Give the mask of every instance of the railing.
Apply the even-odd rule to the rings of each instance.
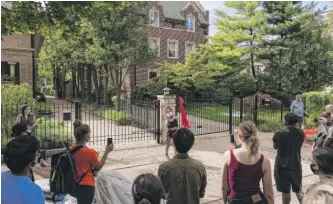
[[[148,140],[156,140],[159,133],[159,123],[156,104],[154,101],[136,101],[130,102],[122,100],[120,106],[108,105],[100,105],[77,102],[73,103],[67,102],[55,104],[44,103],[40,103],[31,107],[31,111],[36,117],[36,128],[35,135],[39,140],[43,149],[52,149],[61,148],[66,144],[71,144],[75,143],[73,122],[77,119],[90,126],[90,140],[89,145],[106,145],[107,138],[113,137],[114,143],[124,143]],[[14,105],[1,106],[2,115],[1,116],[2,124],[1,128],[2,138],[2,145],[5,145],[11,139],[12,127],[16,123],[16,119],[20,113],[21,104],[12,104]]]

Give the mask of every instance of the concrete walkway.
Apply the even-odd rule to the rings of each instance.
[[[115,145],[115,149],[109,156],[103,170],[114,169],[132,181],[138,174],[150,172],[156,174],[160,164],[168,160],[165,156],[165,146],[156,144],[156,141],[148,141],[144,142],[140,142]],[[220,188],[220,169],[222,153],[232,148],[229,142],[229,138],[226,132],[220,134],[216,134],[197,136],[194,147],[190,152],[190,156],[202,162],[206,166],[208,182],[206,190],[206,195],[201,203],[222,204]],[[305,189],[318,180],[317,176],[313,175],[310,169],[308,160],[311,156],[310,150],[311,148],[309,144],[304,144],[302,152],[303,164],[303,185]],[[271,140],[272,134],[270,133],[260,133],[259,135],[261,143],[261,152],[271,160],[272,170],[276,153],[273,149]],[[44,168],[37,167],[34,171],[36,175],[36,179],[48,178],[49,174],[49,170]],[[273,180],[273,185],[276,204],[280,204],[281,202],[280,193],[276,192],[274,178]],[[105,147],[95,147],[101,157]],[[292,203],[298,203],[296,198],[293,194],[292,199]],[[173,152],[170,148],[170,156],[173,156]],[[7,168],[2,164],[2,171]]]

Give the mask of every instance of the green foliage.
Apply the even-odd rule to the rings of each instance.
[[[132,119],[131,121],[130,115],[129,115],[127,110],[122,110],[118,111],[113,109],[101,109],[94,112],[98,113],[96,114],[103,117],[111,120],[117,125],[122,126],[127,125],[131,125],[132,123]]]
[[[1,134],[5,136],[10,136],[11,134],[11,129],[20,113],[21,107],[21,105],[26,103],[30,105],[31,108],[31,106],[35,106],[36,102],[32,97],[32,88],[28,84],[24,83],[19,85],[7,84],[2,84],[1,89]]]
[[[46,95],[53,96],[54,94],[54,86],[52,85],[47,85],[49,86],[45,86],[41,87],[41,93],[45,94]]]
[[[267,18],[268,22],[262,34],[273,37],[264,39],[259,57],[266,68],[261,78],[267,88],[274,90],[279,90],[293,95],[310,91],[315,91],[322,90],[324,87],[332,84],[331,78],[333,73],[333,60],[331,52],[333,48],[332,39],[324,34],[325,24],[320,23],[316,18],[314,10],[315,3],[304,7],[302,2],[293,2],[287,1],[283,2],[263,2],[263,10]]]
[[[64,147],[64,143],[71,144],[75,141],[72,135],[71,128],[67,128],[62,120],[61,122],[58,121],[54,121],[46,117],[42,117],[37,119],[37,127],[36,136],[40,142],[42,150],[43,149],[51,149],[62,148]],[[68,124],[71,125],[71,123]]]
[[[331,102],[333,102],[333,96],[330,92],[329,94],[324,92],[307,92],[309,93],[305,93],[305,102],[306,110],[309,116],[306,121],[306,127],[309,128],[313,128],[317,127],[317,125],[314,121],[314,119],[318,119],[323,111],[325,110],[325,105],[326,105]]]
[[[165,88],[166,84],[162,81],[158,80],[153,80],[143,84],[141,84],[134,87],[132,94],[134,100],[154,99],[156,99],[156,96],[159,95],[163,95],[163,93],[162,89]]]

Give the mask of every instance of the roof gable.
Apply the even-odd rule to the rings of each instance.
[[[182,21],[186,21],[182,12],[183,11],[187,9],[190,5],[193,7],[195,12],[198,12],[198,19],[201,25],[208,25],[207,19],[206,16],[206,12],[200,4],[199,2],[189,1],[160,1],[159,0],[158,5],[162,6],[164,18]]]

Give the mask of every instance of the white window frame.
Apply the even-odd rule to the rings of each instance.
[[[149,20],[148,18],[149,21],[148,22],[150,26],[155,27],[159,27],[159,10],[154,7],[150,9],[149,12],[149,18],[148,16]],[[153,12],[157,12],[158,16],[157,14],[157,25],[153,24],[150,23],[151,13]]]
[[[150,81],[153,79],[150,79],[150,72],[156,72],[156,77],[160,76],[159,75],[159,73],[156,68],[149,68],[148,71],[148,77],[147,77],[149,82]]]
[[[178,59],[179,57],[179,45],[178,40],[172,40],[168,39],[167,42],[167,58],[174,59]],[[169,54],[169,43],[174,43],[176,44],[175,49],[175,57],[170,57]]]
[[[186,27],[188,28],[186,28],[188,32],[195,32],[196,28],[195,20],[195,16],[191,15],[193,14],[188,14],[190,15],[187,15],[186,22]],[[188,19],[191,18],[192,18],[193,22],[192,24],[193,28],[193,30],[190,30],[188,26]]]
[[[150,41],[155,40],[157,41],[158,50],[157,51],[157,57],[160,57],[160,38],[155,38],[149,37],[148,39],[149,43],[148,41],[150,47]]]
[[[196,46],[195,42],[191,42],[187,41],[185,43],[185,57],[188,57],[186,56],[190,53],[188,53],[186,48],[188,44],[189,45],[190,44],[194,46],[194,48],[195,50]],[[193,49],[192,50],[193,52]]]

